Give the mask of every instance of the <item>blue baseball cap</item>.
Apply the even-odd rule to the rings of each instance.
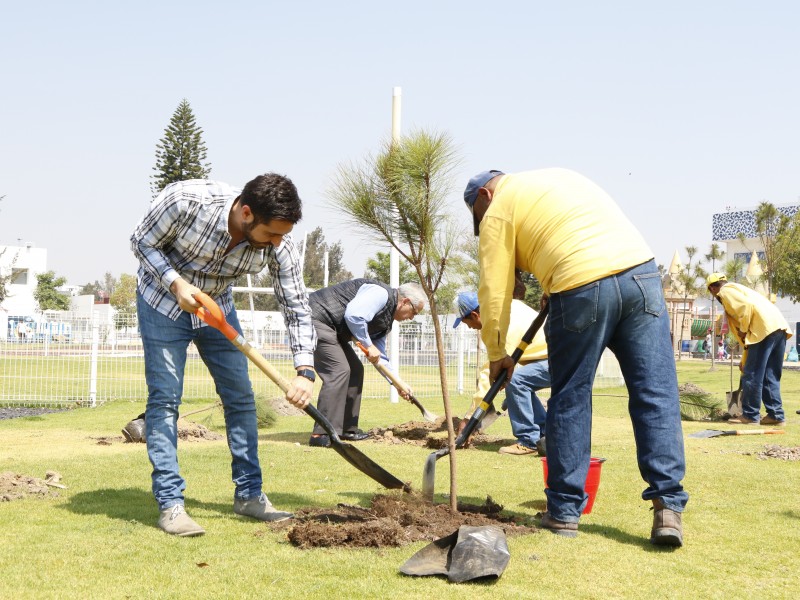
[[[465,317],[466,317],[472,312],[478,309],[479,305],[477,293],[473,292],[460,292],[457,299],[459,317],[454,322],[453,328],[457,328]]]
[[[489,170],[479,173],[470,179],[464,191],[464,201],[473,213],[474,233],[477,237],[479,234],[479,222],[474,213],[474,204],[477,199],[479,189],[485,186],[487,182],[496,177],[505,174],[501,171],[497,170]]]

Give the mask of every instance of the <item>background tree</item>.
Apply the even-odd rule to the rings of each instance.
[[[776,290],[782,294],[787,296],[794,302],[800,302],[800,268],[800,248],[796,241],[797,232],[800,227],[800,211],[792,219],[790,224],[779,235],[778,246],[786,249],[780,260],[776,262],[773,283]]]
[[[78,294],[83,295],[93,295],[96,301],[101,300],[103,296],[110,298],[113,294],[118,284],[117,280],[110,272],[106,272],[102,283],[98,280],[84,284],[80,289]]]
[[[53,310],[69,310],[71,303],[71,299],[69,295],[58,291],[55,289],[66,284],[66,277],[56,277],[55,272],[51,270],[37,275],[37,285],[33,295],[38,304],[40,311]]]
[[[794,220],[781,212],[771,203],[765,201],[760,203],[755,212],[755,225],[756,233],[764,249],[764,256],[763,267],[769,296],[773,293],[773,282],[776,270],[786,254],[790,251],[796,239],[796,228],[792,227]]]
[[[151,176],[151,188],[154,198],[167,184],[192,179],[202,179],[207,178],[211,171],[211,164],[206,162],[207,150],[202,137],[203,131],[196,123],[195,117],[187,100],[183,99],[171,117],[169,125],[164,131],[164,135],[156,146],[156,164],[153,170],[157,173]]]
[[[388,284],[390,280],[390,253],[378,251],[374,257],[367,259],[364,277],[375,279]],[[413,282],[417,279],[415,271],[408,262],[400,261],[400,268],[399,281],[401,285],[405,283]]]
[[[7,287],[13,276],[13,266],[15,265],[19,255],[19,250],[13,258],[8,266],[8,273],[4,274],[0,271],[0,306],[9,295],[8,287]],[[8,250],[6,246],[0,253],[0,260]]]
[[[115,328],[120,329],[132,326],[134,322],[134,317],[136,314],[136,295],[137,281],[136,276],[124,273],[120,275],[118,284],[114,286],[114,291],[110,296],[109,303],[116,311],[114,316]]]
[[[731,282],[741,283],[749,285],[743,275],[745,269],[747,265],[745,261],[739,258],[735,258],[727,261],[723,266],[722,272],[726,275],[726,279]]]
[[[689,246],[684,249],[688,257],[688,262],[682,268],[677,277],[677,282],[680,288],[683,299],[683,307],[680,334],[682,339],[684,329],[687,315],[687,305],[689,296],[696,296],[700,288],[697,283],[698,279],[704,279],[705,273],[699,264],[692,262],[698,250],[696,246]],[[682,356],[682,348],[678,353],[678,359],[681,360]]]
[[[343,266],[343,249],[340,241],[331,245],[326,242],[322,227],[317,227],[306,237],[305,246],[303,275],[305,285],[312,289],[318,289],[324,286],[325,258],[325,253],[328,252],[328,286],[354,278],[352,273]]]
[[[711,306],[712,342],[710,351],[711,357],[711,364],[710,371],[717,370],[715,365],[717,344],[716,337],[716,305],[715,298],[710,294],[705,286],[703,286],[704,295],[709,297]],[[720,246],[716,243],[712,243],[707,254],[705,255],[705,259],[711,263],[711,273],[716,272],[716,264],[724,258],[725,252],[721,250]]]
[[[537,278],[532,274],[523,271],[519,271],[519,277],[524,285],[526,290],[523,300],[524,302],[538,312],[541,308],[541,299],[543,295],[543,290]]]
[[[446,266],[457,236],[447,213],[447,198],[451,185],[450,175],[457,162],[452,142],[448,135],[419,131],[386,144],[377,157],[368,159],[360,166],[340,166],[337,177],[329,193],[330,201],[371,239],[376,235],[386,240],[414,269],[428,299],[435,335],[440,377],[450,450],[450,508],[457,511],[455,440],[447,379],[442,332],[435,295],[443,281]]]
[[[266,293],[253,293],[253,309],[261,311],[278,311],[279,307],[277,299],[274,294]],[[252,285],[254,287],[268,288],[273,287],[270,273],[268,269],[264,269],[261,273],[251,277]],[[239,310],[250,310],[250,293],[246,292],[233,292],[234,305]],[[247,287],[247,275],[243,275],[234,282],[234,287]]]

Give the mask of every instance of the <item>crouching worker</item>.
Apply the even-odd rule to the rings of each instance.
[[[385,350],[386,337],[395,321],[408,321],[425,309],[427,300],[421,285],[410,282],[394,289],[378,281],[363,278],[343,282],[314,292],[308,296],[318,341],[314,355],[315,364],[322,383],[316,407],[329,421],[338,435],[346,441],[361,441],[369,435],[358,428],[364,373],[363,365],[350,344],[355,339],[368,349],[368,360],[374,364],[382,363],[391,368]],[[309,441],[309,446],[330,447],[330,439],[321,426],[316,423]],[[409,394],[400,392],[407,399]]]
[[[223,405],[228,444],[232,457],[232,478],[234,485],[233,513],[265,521],[281,521],[293,515],[274,508],[262,490],[262,475],[258,454],[258,435],[254,394],[248,374],[248,360],[221,332],[204,324],[194,313],[201,306],[193,296],[204,291],[220,305],[229,323],[241,333],[231,292],[233,281],[242,274],[256,274],[269,266],[275,293],[285,318],[297,375],[291,382],[285,398],[300,409],[308,405],[313,387],[313,353],[315,338],[299,257],[289,233],[301,216],[301,202],[294,184],[284,176],[269,174],[254,178],[240,190],[215,181],[193,180],[169,184],[156,198],[130,238],[132,249],[138,260],[137,310],[143,346],[148,397],[145,415],[146,443],[152,470],[152,489],[160,510],[159,527],[167,533],[179,536],[201,536],[205,530],[184,511],[185,482],[179,472],[177,453],[177,430],[188,344],[193,342],[214,380]]]
[[[537,453],[542,456],[546,454],[544,442],[546,411],[536,392],[550,386],[546,339],[542,327],[524,351],[505,388],[505,402],[516,443],[499,449],[499,453],[521,456]],[[510,307],[510,315],[506,346],[506,353],[511,355],[528,329],[538,313],[520,300],[512,299]],[[463,323],[471,329],[482,330],[482,325],[477,294],[473,292],[463,292],[458,295],[459,316],[454,323],[454,329]],[[470,414],[485,397],[491,385],[489,379],[489,365],[487,362],[482,369]]]

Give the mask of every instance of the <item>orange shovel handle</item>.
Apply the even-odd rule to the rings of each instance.
[[[225,337],[231,341],[235,340],[240,334],[226,321],[225,316],[219,306],[211,297],[201,291],[192,297],[202,305],[196,312],[199,319],[222,332]]]

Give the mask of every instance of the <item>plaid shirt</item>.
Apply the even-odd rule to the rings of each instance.
[[[276,296],[287,326],[295,366],[306,365],[313,366],[313,352],[316,345],[316,334],[311,321],[311,313],[301,271],[299,256],[290,236],[284,236],[280,247],[254,248],[245,241],[226,251],[232,239],[228,231],[228,215],[241,190],[219,182],[200,180],[190,180],[167,185],[151,204],[147,213],[137,226],[131,238],[131,248],[140,262],[138,273],[138,289],[146,302],[156,310],[174,320],[180,316],[181,309],[169,287],[179,276],[217,300],[226,315],[234,309],[231,288],[235,279],[243,274],[256,274],[269,267]],[[192,314],[193,328],[206,325]]]

